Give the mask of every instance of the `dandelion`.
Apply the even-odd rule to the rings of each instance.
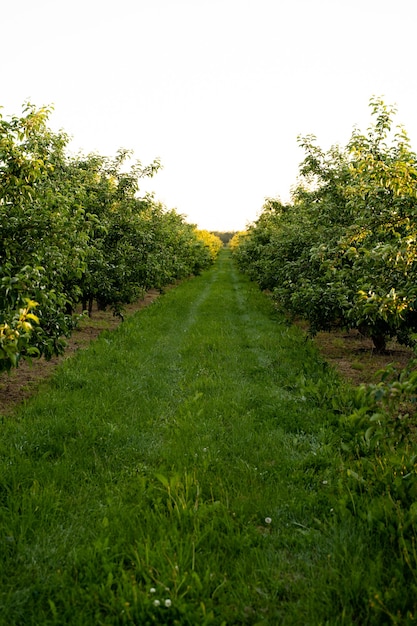
[[[166,599],[165,601],[165,605],[167,608],[171,607],[172,601],[171,603],[171,599]]]
[[[157,599],[155,599],[153,603],[155,607],[161,606],[160,605],[160,601]]]
[[[272,523],[272,519],[270,517],[266,517],[265,519],[265,523],[267,524],[271,524]]]
[[[153,587],[150,588],[150,593],[152,594],[156,593],[156,589]]]

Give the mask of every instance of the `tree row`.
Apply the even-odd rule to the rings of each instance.
[[[300,316],[308,321],[312,333],[333,328],[358,329],[362,333],[371,337],[377,351],[385,351],[387,339],[395,337],[402,344],[415,345],[417,329],[417,159],[404,128],[394,124],[395,109],[385,105],[381,99],[371,99],[372,124],[364,134],[355,128],[346,147],[335,146],[326,152],[319,148],[314,136],[300,137],[299,142],[305,153],[297,184],[293,190],[291,203],[283,204],[277,199],[267,199],[259,218],[245,233],[237,235],[232,242],[239,265],[265,289],[271,290],[279,306],[293,316]]]
[[[51,110],[27,104],[20,116],[0,119],[0,371],[16,366],[22,357],[49,357],[64,350],[66,337],[71,333],[79,318],[73,314],[77,307],[91,312],[93,300],[101,307],[112,307],[115,313],[121,313],[123,306],[139,298],[150,288],[161,288],[174,281],[200,272],[213,262],[222,243],[218,238],[187,223],[182,215],[167,209],[150,194],[140,195],[139,179],[153,176],[161,166],[158,160],[145,167],[138,161],[132,162],[132,152],[122,149],[112,158],[96,154],[69,156],[67,149],[69,138],[64,132],[55,133],[47,126]]]

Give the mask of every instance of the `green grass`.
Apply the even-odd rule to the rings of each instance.
[[[339,380],[300,332],[278,317],[269,299],[234,268],[228,250],[223,250],[216,265],[198,278],[186,281],[67,361],[59,368],[47,388],[20,410],[17,416],[3,420],[0,448],[0,624],[30,626],[65,624],[90,625],[146,624],[217,625],[223,624],[296,625],[386,623],[369,619],[369,602],[363,590],[369,536],[358,536],[355,522],[334,525],[340,462],[336,432]]]

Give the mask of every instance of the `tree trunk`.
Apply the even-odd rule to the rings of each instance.
[[[371,338],[374,344],[375,350],[377,353],[382,354],[386,352],[386,339],[384,335],[380,334],[373,334],[372,333]]]

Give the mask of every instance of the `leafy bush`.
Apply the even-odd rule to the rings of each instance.
[[[339,483],[338,494],[339,520],[353,519],[357,526],[357,532],[368,535],[373,538],[369,545],[369,558],[379,564],[378,577],[373,582],[373,589],[368,589],[370,607],[378,614],[388,616],[393,624],[408,623],[416,608],[417,586],[417,466],[416,441],[417,359],[412,359],[408,367],[400,372],[390,367],[383,371],[380,383],[360,387],[356,393],[356,409],[341,422],[343,460],[343,473]]]

